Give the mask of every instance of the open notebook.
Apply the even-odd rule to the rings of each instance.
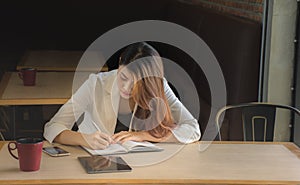
[[[112,144],[108,147],[106,149],[100,150],[95,150],[89,149],[85,147],[83,148],[86,150],[92,155],[106,155],[121,154],[135,152],[153,152],[162,151],[163,149],[149,142],[139,142],[131,141],[127,141],[122,144]]]

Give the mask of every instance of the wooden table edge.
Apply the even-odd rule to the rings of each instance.
[[[213,179],[209,180],[181,179],[161,179],[157,180],[149,179],[42,179],[40,180],[0,180],[0,184],[15,184],[13,185],[22,184],[96,184],[100,183],[107,184],[161,184],[300,184],[300,181],[283,181],[253,180],[217,180]],[[294,143],[290,142],[253,142],[231,141],[215,141],[211,143],[218,144],[275,144],[282,144],[293,153],[300,158],[300,151],[298,147]],[[0,141],[0,151],[5,143],[9,141]],[[202,142],[197,142],[192,144],[198,144]]]
[[[251,142],[235,141],[214,141],[211,143],[216,144],[277,144],[281,145],[282,144],[293,153],[300,158],[300,151],[299,147],[295,144],[291,142]],[[8,141],[0,141],[0,150],[1,150],[5,143],[10,142]],[[201,142],[200,140],[199,142],[191,143],[194,144],[200,144]]]
[[[36,98],[32,99],[0,99],[0,104],[1,106],[20,105],[61,105],[65,103],[70,99],[68,98],[46,98],[48,99],[42,98]]]
[[[54,179],[56,180],[50,179],[42,179],[40,180],[18,180],[10,181],[12,180],[4,181],[0,181],[0,184],[11,184],[15,185],[34,184],[107,184],[105,185],[114,184],[186,184],[184,185],[191,184],[299,184],[300,182],[298,181],[277,181],[249,180],[213,180],[215,179],[207,180],[184,179],[163,179],[159,180],[147,179]]]

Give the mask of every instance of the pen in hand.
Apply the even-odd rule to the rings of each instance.
[[[102,132],[98,125],[94,122],[92,121],[93,126],[95,127],[97,131],[96,132],[92,134],[92,139],[91,137],[93,144],[96,140],[96,145],[100,146],[102,145],[101,149],[103,149],[103,145],[105,148],[111,144],[115,143],[114,142],[114,141],[110,135],[106,132]]]

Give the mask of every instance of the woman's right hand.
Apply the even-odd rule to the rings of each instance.
[[[97,131],[97,132],[90,134],[82,134],[84,139],[86,143],[84,146],[93,149],[104,149],[108,147],[109,145],[113,143],[113,141],[111,137],[107,134],[100,131]]]

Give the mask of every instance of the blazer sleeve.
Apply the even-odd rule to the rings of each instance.
[[[83,114],[92,100],[91,100],[95,85],[96,81],[97,81],[97,77],[95,74],[91,74],[88,79],[81,86],[72,96],[59,110],[50,121],[45,124],[44,129],[44,138],[50,142],[51,143],[52,143],[56,136],[65,130],[70,130],[79,117]]]
[[[200,139],[201,135],[199,126],[198,122],[186,108],[178,99],[169,86],[166,79],[164,79],[164,89],[167,100],[171,110],[171,113],[175,122],[177,125],[172,131],[172,132],[176,139],[182,143],[186,143],[185,144],[197,141]]]

